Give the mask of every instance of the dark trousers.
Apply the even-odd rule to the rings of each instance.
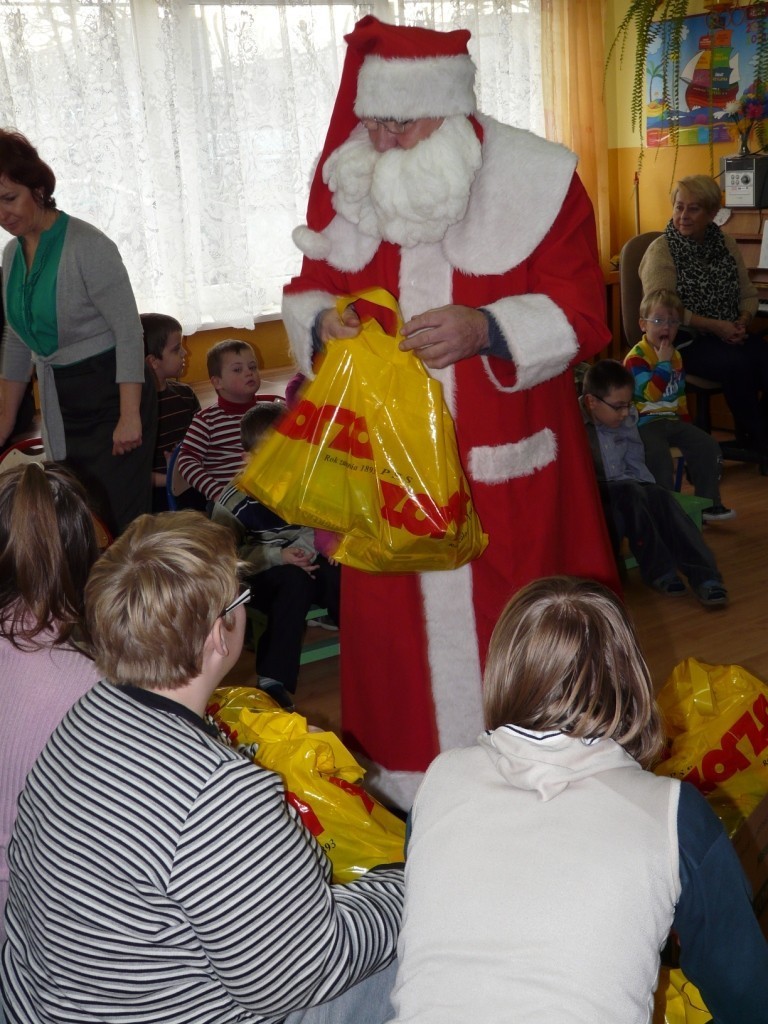
[[[768,343],[760,336],[748,335],[743,345],[729,345],[713,334],[700,333],[687,345],[683,340],[678,344],[686,373],[699,376],[722,383],[724,397],[733,416],[738,434],[744,436],[755,446],[768,443],[768,423],[766,419],[764,404],[760,400],[760,392],[768,393]]]
[[[152,496],[151,472],[157,426],[157,389],[148,371],[142,388],[140,412],[142,425],[142,442],[140,447],[123,455],[112,455],[112,436],[120,415],[119,385],[115,381],[116,359],[114,349],[72,365],[53,369],[63,419],[67,453],[66,463],[82,482],[96,511],[114,534],[120,533],[138,516],[151,510]]]
[[[295,692],[300,665],[301,650],[306,624],[306,616],[312,605],[324,606],[335,623],[339,623],[340,568],[319,555],[316,562],[316,571],[312,576],[295,565],[278,565],[249,578],[251,589],[251,604],[267,615],[267,627],[257,643],[256,669],[259,676],[277,680],[290,692]]]
[[[619,537],[627,537],[630,548],[637,561],[643,581],[650,585],[679,569],[688,579],[692,587],[696,588],[706,581],[722,579],[713,554],[704,541],[700,532],[670,492],[656,484],[633,481],[607,481],[607,492],[614,525]]]

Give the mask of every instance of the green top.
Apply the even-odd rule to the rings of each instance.
[[[69,220],[67,213],[60,213],[50,229],[41,233],[31,269],[27,271],[22,246],[18,246],[11,267],[7,290],[7,315],[9,322],[17,334],[34,353],[43,356],[50,355],[59,348],[57,313],[57,284],[59,265]]]

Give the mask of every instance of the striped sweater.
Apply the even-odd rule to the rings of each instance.
[[[659,360],[658,353],[644,336],[640,342],[631,349],[624,360],[624,366],[632,372],[634,379],[633,399],[639,415],[638,426],[642,426],[654,417],[672,417],[688,420],[689,416],[685,391],[685,372],[679,350],[675,349],[671,360]]]
[[[240,422],[243,416],[258,400],[257,395],[248,403],[232,403],[219,396],[216,404],[196,413],[185,434],[176,463],[177,470],[187,482],[199,491],[210,501],[215,501],[243,466],[243,448],[240,433]]]
[[[140,1020],[146,1024],[250,1024],[283,1019],[290,1011],[330,999],[394,959],[403,893],[402,868],[381,869],[347,886],[330,885],[330,863],[285,801],[280,777],[259,767],[209,734],[202,720],[176,702],[154,693],[100,682],[74,706],[57,729],[27,780],[10,849],[11,879],[7,918],[9,940],[3,951],[3,980],[7,1019],[12,1024],[125,1024]]]

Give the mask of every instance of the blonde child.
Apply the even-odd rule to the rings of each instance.
[[[683,303],[675,292],[659,289],[644,296],[640,308],[640,326],[645,332],[643,338],[625,357],[624,364],[632,373],[634,380],[633,400],[638,410],[638,427],[645,449],[645,460],[656,482],[669,490],[673,490],[673,462],[669,446],[678,446],[685,458],[697,496],[708,498],[712,504],[701,513],[706,522],[731,520],[736,514],[722,504],[719,488],[721,468],[721,449],[713,437],[690,422],[685,391],[685,373],[681,356],[674,343],[683,315]]]
[[[616,596],[597,582],[552,576],[527,585],[506,606],[491,637],[484,675],[484,713],[487,730],[472,747],[442,753],[429,769],[414,804],[406,868],[406,905],[398,950],[399,970],[393,994],[394,1022],[416,1021],[425,1024],[515,1020],[516,1024],[559,1024],[563,1021],[649,1024],[661,950],[673,927],[680,939],[682,968],[700,990],[717,1024],[766,1024],[764,984],[768,973],[768,949],[751,908],[748,886],[730,841],[703,797],[691,785],[647,772],[664,743],[650,676],[628,616]]]

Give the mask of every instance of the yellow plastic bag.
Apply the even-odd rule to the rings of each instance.
[[[740,666],[711,665],[689,658],[677,665],[656,697],[663,713],[670,746],[668,757],[655,768],[656,773],[682,779],[692,783],[705,795],[731,837],[768,791],[768,687]],[[679,969],[661,969],[652,1024],[707,1024],[711,1019],[700,992]]]
[[[342,536],[334,557],[341,563],[372,572],[412,572],[459,567],[481,554],[487,543],[472,502],[469,486],[460,463],[453,422],[442,398],[441,384],[429,376],[416,355],[398,350],[401,317],[395,299],[382,289],[373,289],[339,302],[340,311],[357,298],[388,310],[397,317],[398,331],[393,337],[373,318],[364,319],[361,334],[352,340],[330,340],[316,378],[304,388],[300,402],[277,425],[240,476],[238,485],[290,522],[332,531]]]
[[[768,687],[741,666],[709,665],[689,657],[677,666],[657,696],[671,744],[668,757],[654,769],[659,774],[680,778],[692,783],[705,795],[731,837],[768,791]]]
[[[710,1024],[712,1015],[707,1009],[699,991],[685,976],[680,969],[661,968],[659,982],[656,994],[652,1024]]]
[[[283,779],[287,799],[297,810],[304,824],[326,852],[331,862],[334,882],[348,883],[379,864],[404,861],[405,824],[365,791],[360,783],[365,772],[332,732],[309,732],[304,717],[283,710],[261,691],[247,687],[224,687],[214,691],[207,711],[234,745],[244,746],[256,763],[279,774]]]

